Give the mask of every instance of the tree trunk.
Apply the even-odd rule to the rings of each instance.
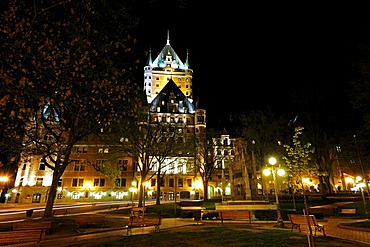
[[[208,181],[206,180],[207,181],[203,181],[203,186],[204,194],[203,199],[204,201],[208,201]]]
[[[47,200],[43,216],[42,218],[45,219],[52,218],[53,216],[53,208],[55,200],[57,193],[58,182],[59,180],[58,176],[54,174],[57,171],[54,171],[53,174],[53,178],[52,183],[48,191],[47,198]]]
[[[327,193],[327,189],[325,184],[324,181],[323,177],[321,176],[319,176],[320,189],[320,193],[322,198],[326,198]]]
[[[160,192],[161,194],[160,185],[160,173],[157,173],[156,180],[156,205],[160,205],[161,204],[160,199]]]
[[[143,181],[142,183],[143,179],[141,177],[141,181],[138,182],[140,182],[139,186],[139,190],[138,195],[139,195],[138,202],[138,207],[143,207]]]

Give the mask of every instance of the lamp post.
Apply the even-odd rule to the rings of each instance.
[[[136,182],[134,181],[132,181],[131,186],[129,189],[131,196],[131,212],[133,212],[133,205],[134,207],[133,200],[133,194],[137,192]]]
[[[283,176],[285,173],[286,172],[282,169],[276,169],[275,165],[277,161],[276,158],[272,157],[268,159],[268,161],[271,166],[271,169],[265,169],[263,172],[265,176],[269,176],[272,173],[274,183],[275,195],[277,210],[277,226],[280,227],[284,227],[284,223],[282,218],[280,205],[279,202],[279,198],[277,192],[277,185],[276,172],[279,176]]]
[[[364,186],[365,188],[365,184],[364,182],[358,183],[363,180],[362,179],[362,177],[361,176],[357,176],[356,179],[357,184],[358,182],[357,186],[360,189],[363,201],[363,203],[365,215],[368,215],[367,207],[365,198],[363,190]]]

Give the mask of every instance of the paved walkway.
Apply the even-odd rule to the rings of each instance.
[[[111,229],[110,230],[94,233],[81,234],[76,236],[64,236],[62,239],[58,238],[47,240],[43,240],[40,245],[40,247],[51,247],[49,246],[58,247],[64,247],[70,245],[72,243],[76,244],[77,242],[86,240],[107,238],[118,237],[123,237],[127,236],[127,231],[125,227]],[[192,225],[196,224],[196,220],[188,219],[163,218],[160,229],[165,229],[169,228],[182,227],[188,225]],[[146,234],[154,231],[154,227],[145,227],[141,228],[136,228],[132,229],[132,235],[142,234]]]
[[[364,219],[358,220],[354,219],[333,217],[329,217],[326,222],[320,222],[320,224],[324,225],[326,235],[329,236],[338,238],[345,239],[356,242],[367,244],[370,246],[370,231],[367,231],[367,229],[362,230],[350,228],[350,227],[341,226],[340,224],[345,223],[360,221],[364,221]]]
[[[357,243],[368,244],[370,247],[370,230],[366,229],[353,229],[346,227],[342,227],[341,224],[350,222],[363,221],[367,219],[355,219],[331,216],[325,218],[325,221],[320,221],[320,224],[324,225],[326,234],[328,236],[344,239]],[[70,236],[70,235],[59,236],[59,239],[57,235],[50,239],[44,239],[39,247],[47,247],[51,246],[60,247],[64,247],[77,242],[86,240],[118,237],[126,236],[126,227],[113,227],[115,228],[110,228],[105,231],[99,232],[88,233]],[[163,218],[161,229],[179,227],[196,224],[196,222],[192,219],[170,218]],[[145,228],[139,228],[133,229],[132,234],[142,234],[152,232],[155,227],[147,227]],[[305,234],[307,229],[302,226],[302,233]],[[290,227],[290,222],[284,222],[287,227]],[[204,221],[204,223],[210,222],[219,223],[218,221]],[[277,222],[265,222],[268,224],[273,224]],[[322,233],[318,232],[319,236]]]
[[[342,223],[358,221],[353,219],[347,219],[330,217],[324,222],[319,222],[325,226],[325,232],[327,236],[344,239],[351,241],[370,245],[370,231],[360,231],[357,229],[355,230],[338,226]],[[47,247],[51,246],[56,247],[64,247],[69,245],[72,243],[76,243],[80,241],[105,238],[120,237],[126,236],[127,230],[123,227],[121,228],[117,228],[102,232],[83,234],[76,236],[64,236],[63,239],[57,239],[43,240],[40,247]],[[194,225],[198,223],[191,219],[167,218],[163,218],[161,229],[164,229],[178,227],[182,227],[188,225]],[[153,232],[154,227],[146,227],[144,228],[139,228],[133,229],[132,234],[134,235],[139,234],[143,234]],[[305,227],[302,227],[302,234],[307,233]],[[286,222],[285,226],[290,227],[290,223]],[[275,224],[275,222],[266,222],[266,224]],[[317,235],[319,236],[323,233],[318,232]],[[202,224],[201,220],[198,224]],[[213,222],[217,224],[219,222]]]

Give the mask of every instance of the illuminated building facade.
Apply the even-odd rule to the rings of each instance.
[[[170,45],[168,34],[165,46],[154,60],[150,51],[147,63],[144,68],[144,83],[143,88],[149,107],[149,124],[158,122],[173,125],[175,131],[181,131],[185,138],[193,138],[206,131],[206,110],[198,109],[194,103],[192,83],[193,70],[189,68],[188,53],[184,64]],[[111,147],[104,145],[100,139],[92,135],[75,145],[70,159],[72,161],[64,172],[59,182],[56,202],[82,202],[126,200],[137,199],[138,193],[137,189],[140,177],[134,167],[132,157],[115,157],[114,161],[121,172],[120,176],[111,179],[95,169],[94,164],[103,164],[108,161],[112,162],[113,151]],[[225,196],[243,199],[250,198],[250,189],[246,164],[246,158],[244,142],[240,139],[231,139],[225,132],[221,137],[214,139],[215,147],[220,158],[217,162],[217,168],[208,186],[208,197],[212,198]],[[202,180],[195,168],[197,161],[196,157],[182,156],[184,157],[169,157],[163,162],[168,164],[164,169],[166,175],[160,180],[160,199],[171,201],[186,199],[202,199],[204,195]],[[26,155],[19,166],[10,202],[21,203],[42,203],[46,202],[53,171],[47,167],[43,163],[40,155],[30,154]],[[145,185],[144,193],[147,199],[153,199],[156,193],[156,177],[154,176]],[[155,165],[152,170],[152,174],[157,170]]]

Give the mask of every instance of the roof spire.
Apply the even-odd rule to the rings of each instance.
[[[189,52],[187,48],[187,52],[185,66],[187,68],[189,68],[189,61],[188,56],[189,58]]]
[[[147,64],[145,65],[150,66],[151,66],[153,62],[152,61],[151,50],[151,46],[150,44],[149,52],[148,61],[147,59]]]
[[[167,30],[167,45],[169,45],[169,40],[170,42],[169,37],[169,30]]]

